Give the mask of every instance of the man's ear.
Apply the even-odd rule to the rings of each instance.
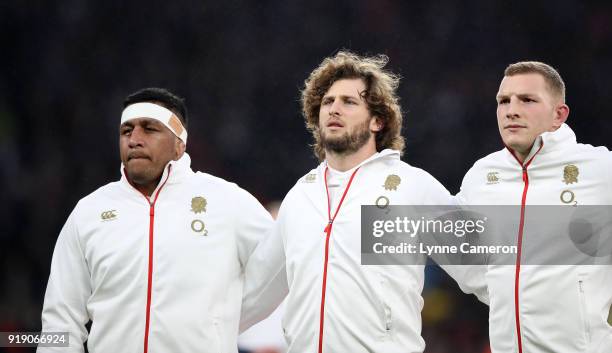
[[[563,123],[565,123],[568,118],[570,111],[569,106],[564,103],[560,103],[555,109],[555,115],[553,125],[554,130],[558,129]]]
[[[382,130],[384,126],[384,124],[381,119],[375,116],[370,120],[370,131],[373,132],[378,132]]]
[[[186,145],[185,144],[180,138],[176,137],[175,139],[175,143],[174,147],[175,151],[175,159],[173,160],[177,160],[180,159],[183,155],[186,149]]]

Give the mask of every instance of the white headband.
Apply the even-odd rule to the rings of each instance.
[[[180,120],[173,112],[159,105],[145,102],[141,102],[130,105],[123,110],[121,118],[121,124],[133,119],[142,118],[149,118],[157,120],[161,122],[186,144],[187,142],[187,132]]]

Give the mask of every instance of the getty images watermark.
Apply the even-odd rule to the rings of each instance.
[[[406,237],[413,238],[420,234],[440,235],[462,237],[475,234],[480,235],[485,233],[487,217],[483,215],[483,219],[452,220],[448,219],[427,219],[423,216],[419,219],[413,219],[407,216],[401,217],[397,216],[394,220],[376,220],[372,223],[373,228],[372,235],[379,238],[387,234],[405,235]],[[457,244],[429,244],[419,241],[400,241],[399,244],[386,245],[382,242],[374,243],[372,249],[374,253],[379,254],[389,253],[394,254],[424,254],[430,256],[437,254],[484,254],[493,253],[516,254],[518,247],[514,245],[474,245],[467,242],[457,242]]]
[[[521,212],[520,206],[471,206],[467,207],[451,206],[361,206],[361,262],[366,265],[399,264],[410,265],[427,263],[427,257],[442,265],[515,265],[519,251],[521,264],[546,265],[589,265],[612,264],[612,206],[528,206]],[[519,237],[522,243],[519,249]]]

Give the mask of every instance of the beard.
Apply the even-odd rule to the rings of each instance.
[[[370,123],[369,119],[362,124],[357,125],[354,129],[336,137],[329,137],[322,128],[320,131],[320,146],[327,152],[331,152],[340,155],[349,155],[356,152],[368,142],[372,134],[369,127]]]
[[[163,173],[163,166],[161,170],[153,164],[150,160],[146,159],[147,160],[141,160],[131,161],[124,165],[127,178],[132,183],[138,185],[144,185],[158,181]]]

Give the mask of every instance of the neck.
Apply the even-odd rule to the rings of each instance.
[[[127,180],[130,185],[141,193],[147,197],[151,197],[153,193],[159,184],[163,175],[163,173],[159,175],[156,179],[150,181],[142,180],[138,177],[136,181],[133,177],[129,175],[128,171],[124,168],[124,173]]]
[[[376,153],[376,149],[374,145],[367,148],[364,147],[354,153],[348,154],[336,153],[332,151],[326,151],[326,159],[328,164],[332,169],[343,172],[351,169],[355,167]]]
[[[132,185],[139,191],[144,195],[151,197],[161,179],[161,175],[157,180],[144,184],[138,184],[132,181]]]
[[[536,139],[529,147],[524,149],[520,149],[508,147],[512,153],[515,157],[520,163],[522,165],[524,164],[531,151],[532,150],[534,145],[537,140]]]
[[[527,157],[529,153],[529,151],[525,152],[514,151],[514,154],[518,161],[522,164],[524,164]]]

